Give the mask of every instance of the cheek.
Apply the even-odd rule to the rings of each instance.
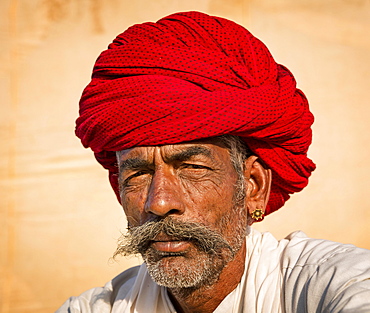
[[[192,186],[192,192],[188,194],[191,204],[188,208],[192,211],[192,215],[195,221],[196,221],[209,226],[214,229],[218,229],[222,219],[233,210],[233,203],[234,189],[233,184],[227,184],[223,183],[217,184],[212,183],[212,184],[197,186],[198,185]]]
[[[188,177],[184,177],[180,176],[180,191],[184,194],[194,203],[198,203],[201,201],[210,201],[211,199],[223,197],[225,180],[225,178],[227,182],[227,178],[223,175],[217,174],[219,175],[210,175],[203,177],[200,179],[189,179]]]
[[[144,206],[146,199],[145,193],[143,192],[127,192],[123,194],[122,195],[122,206],[130,226],[137,226],[141,225],[141,221],[145,218],[143,217],[145,213]]]

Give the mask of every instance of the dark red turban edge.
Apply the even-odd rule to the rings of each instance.
[[[240,136],[254,153],[272,170],[272,185],[270,197],[266,210],[266,215],[280,208],[292,193],[302,190],[308,184],[308,178],[316,166],[306,155],[312,138],[311,126],[313,121],[306,98],[296,86],[296,82],[289,70],[275,62],[265,45],[244,28],[231,21],[197,12],[185,12],[171,15],[160,20],[156,23],[145,23],[132,26],[114,40],[107,50],[103,51],[96,62],[90,84],[85,88],[80,103],[80,116],[76,122],[76,133],[85,147],[89,147],[94,151],[96,158],[109,172],[110,182],[119,200],[117,165],[115,152],[137,146],[172,144],[228,134]]]

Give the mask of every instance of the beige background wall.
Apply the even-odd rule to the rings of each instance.
[[[79,96],[84,86],[88,83],[93,63],[98,55],[116,35],[132,24],[156,20],[170,13],[186,10],[196,10],[233,19],[247,27],[269,47],[276,60],[290,68],[296,77],[299,87],[305,91],[316,118],[314,126],[314,141],[310,154],[318,167],[305,191],[293,197],[281,211],[268,218],[257,228],[272,231],[279,239],[296,229],[302,229],[310,236],[352,243],[370,249],[370,204],[368,186],[370,171],[369,127],[370,29],[370,0],[233,0],[189,0],[185,1],[155,0],[0,0],[0,57],[1,79],[0,138],[0,313],[17,312],[53,312],[69,295],[76,295],[91,287],[101,285],[131,264],[139,260],[135,258],[113,262],[109,259],[115,248],[116,239],[125,227],[125,220],[107,180],[106,173],[94,160],[89,150],[84,150],[73,134]]]

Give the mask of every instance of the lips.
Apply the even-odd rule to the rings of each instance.
[[[157,250],[162,252],[177,253],[186,251],[190,246],[191,242],[186,240],[178,239],[164,235],[160,234],[154,239],[152,243],[152,247]]]

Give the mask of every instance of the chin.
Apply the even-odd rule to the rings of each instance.
[[[146,255],[144,258],[150,275],[157,284],[171,289],[198,288],[208,285],[212,285],[218,278],[221,272],[226,265],[229,259],[215,253],[209,254],[197,251],[197,253],[192,253],[176,256],[166,256],[156,260],[150,256]]]

